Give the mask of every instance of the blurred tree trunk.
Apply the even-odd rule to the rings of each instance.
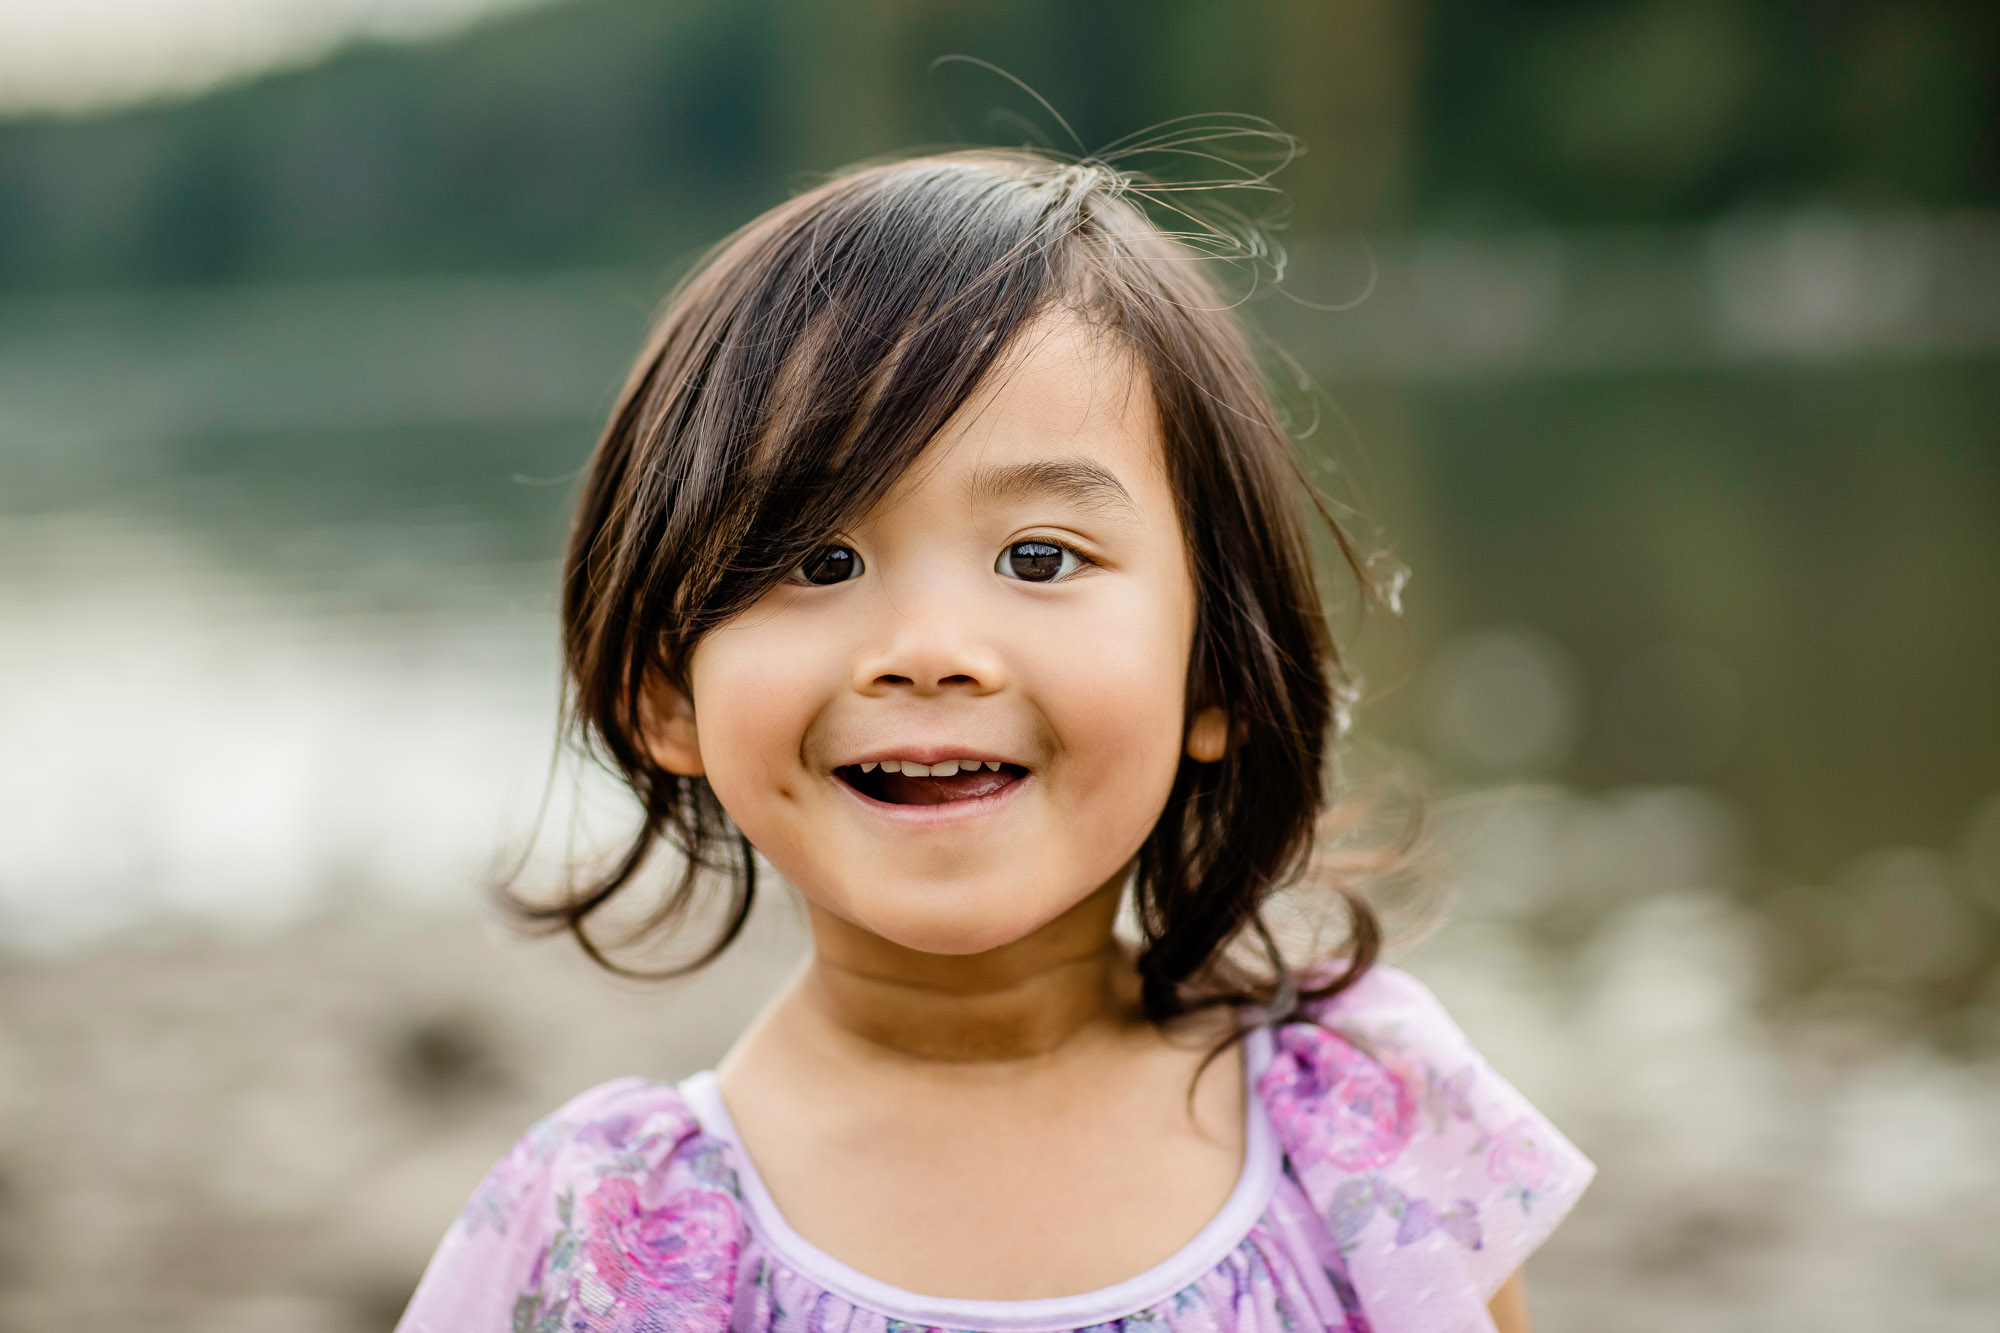
[[[781,119],[788,133],[781,152],[789,171],[820,173],[915,142],[908,103],[912,54],[905,49],[912,17],[926,0],[783,0],[776,6],[779,64],[789,105]]]
[[[1272,114],[1283,129],[1303,137],[1309,154],[1281,178],[1296,205],[1295,233],[1375,226],[1402,213],[1411,172],[1410,142],[1425,6],[1415,0],[1266,0]]]

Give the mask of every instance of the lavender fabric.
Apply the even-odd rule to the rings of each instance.
[[[1152,1270],[1101,1291],[1040,1301],[975,1301],[927,1297],[888,1286],[846,1266],[799,1237],[776,1210],[706,1073],[677,1086],[628,1077],[585,1092],[529,1131],[490,1173],[442,1241],[397,1329],[401,1333],[1072,1333],[1078,1330],[1173,1333],[1492,1333],[1485,1302],[1569,1211],[1595,1167],[1481,1059],[1427,989],[1402,971],[1380,966],[1304,1021],[1250,1034],[1246,1165],[1230,1200],[1194,1240]]]

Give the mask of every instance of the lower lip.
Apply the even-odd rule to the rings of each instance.
[[[877,800],[837,777],[829,775],[829,780],[870,813],[905,826],[922,828],[945,826],[977,819],[997,812],[1014,798],[1015,794],[1035,779],[1030,773],[987,795],[929,805],[900,804]]]

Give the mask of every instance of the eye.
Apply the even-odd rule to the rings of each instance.
[[[806,583],[817,586],[827,586],[846,581],[858,576],[863,567],[859,554],[846,546],[830,545],[818,550],[801,563],[794,573],[794,577]]]
[[[1031,539],[1012,543],[1001,554],[994,567],[1002,576],[1026,581],[1046,583],[1071,575],[1084,563],[1074,550],[1048,541]]]

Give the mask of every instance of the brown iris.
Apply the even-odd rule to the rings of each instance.
[[[1004,555],[1008,566],[1016,577],[1029,581],[1050,581],[1061,572],[1064,552],[1062,548],[1047,542],[1031,540],[1013,543]]]

